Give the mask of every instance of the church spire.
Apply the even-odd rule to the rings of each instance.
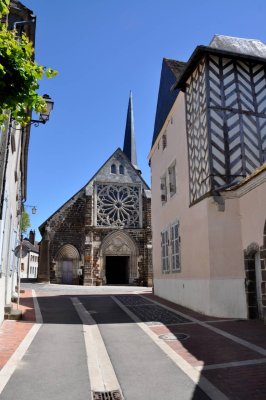
[[[132,97],[132,93],[130,90],[130,95],[129,99],[127,115],[126,126],[125,130],[124,143],[123,151],[129,159],[134,167],[139,171],[141,171],[140,170],[137,164],[136,146],[135,137],[134,127],[133,106]]]

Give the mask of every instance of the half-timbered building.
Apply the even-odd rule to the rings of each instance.
[[[256,317],[265,318],[266,304],[266,225],[266,45],[260,41],[220,36],[215,36],[209,46],[197,46],[187,63],[164,59],[162,68],[152,147],[149,157],[152,171],[152,211],[154,288],[155,294],[210,315],[229,317]]]
[[[40,252],[40,262],[38,276],[38,281],[49,281],[54,283],[94,285],[111,284],[132,284],[151,285],[152,279],[151,240],[151,215],[150,206],[151,202],[150,189],[143,179],[137,163],[136,148],[133,117],[132,96],[130,96],[126,125],[123,151],[119,148],[115,151],[83,188],[70,199],[41,225],[40,230],[42,237]]]

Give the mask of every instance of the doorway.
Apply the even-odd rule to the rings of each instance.
[[[106,283],[109,284],[128,284],[129,282],[129,256],[106,256]]]
[[[72,284],[73,282],[73,262],[71,261],[63,261],[62,264],[62,284]]]

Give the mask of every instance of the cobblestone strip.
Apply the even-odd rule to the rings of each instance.
[[[169,347],[167,343],[158,338],[158,336],[150,329],[148,325],[142,322],[137,315],[136,315],[126,306],[117,298],[120,296],[110,296],[126,314],[127,313],[131,319],[137,323],[137,324],[153,341],[176,365],[179,368],[197,385],[212,399],[219,400],[229,400],[229,398],[210,382],[203,376],[202,376],[200,371],[193,367],[173,350]]]

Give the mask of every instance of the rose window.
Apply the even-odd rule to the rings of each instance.
[[[139,188],[135,186],[104,185],[99,184],[97,187],[97,226],[135,227],[139,227]]]

